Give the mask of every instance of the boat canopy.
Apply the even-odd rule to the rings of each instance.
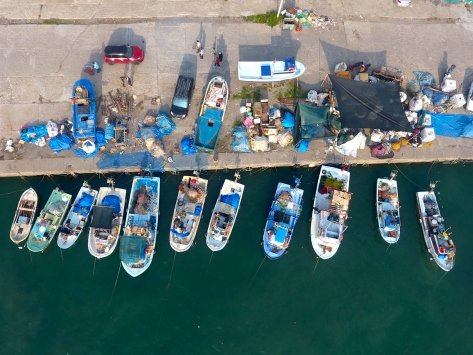
[[[120,245],[120,257],[123,262],[128,263],[135,263],[139,261],[144,259],[146,255],[146,239],[133,235],[128,235],[119,239],[121,240]]]
[[[90,224],[91,227],[96,228],[110,229],[112,228],[112,224],[114,211],[112,207],[106,206],[94,206],[92,212],[92,216]]]
[[[201,115],[198,119],[195,140],[195,146],[199,148],[210,150],[214,150],[216,146],[218,138],[222,124],[223,111],[219,109],[207,107],[203,115]]]
[[[404,109],[400,100],[400,87],[398,83],[386,83],[382,82],[372,83],[346,79],[330,74],[329,76],[332,83],[341,117],[341,128],[368,128],[379,129],[385,131],[396,131],[411,132],[412,128],[405,114]]]
[[[274,216],[274,221],[277,222],[285,223],[286,224],[290,222],[290,220],[291,216],[288,214],[282,211],[278,210],[279,211],[275,211]]]
[[[326,106],[315,106],[302,103],[298,103],[296,107],[295,116],[295,120],[294,141],[296,144],[303,139],[318,139],[331,136],[334,136],[331,130],[340,130],[340,128],[330,114],[330,108]]]
[[[280,244],[282,244],[284,243],[288,233],[289,225],[281,222],[276,224],[276,232],[274,240],[275,241]]]

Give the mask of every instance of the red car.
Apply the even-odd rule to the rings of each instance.
[[[142,62],[144,59],[144,53],[141,47],[137,46],[123,45],[118,46],[106,46],[104,52],[104,62],[111,64],[118,63],[133,63],[137,64]]]

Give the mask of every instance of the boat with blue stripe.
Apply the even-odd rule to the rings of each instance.
[[[85,142],[87,139],[94,143],[96,134],[96,98],[94,89],[92,83],[86,79],[80,79],[75,82],[72,91],[72,124],[73,128],[72,133],[75,140]]]
[[[278,183],[276,191],[265,226],[263,237],[263,248],[265,253],[268,258],[273,259],[279,258],[286,253],[293,235],[293,232],[302,210],[303,194],[303,190],[299,188],[300,182],[300,178],[295,178],[294,187],[285,183]]]

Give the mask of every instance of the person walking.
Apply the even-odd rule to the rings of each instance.
[[[218,53],[218,57],[220,64],[223,60],[223,56],[222,52],[220,52]]]
[[[201,46],[201,42],[198,40],[196,40],[195,45],[196,53],[200,53],[201,48],[202,50]]]
[[[204,58],[204,49],[205,48],[201,47],[199,52],[198,52],[201,60],[202,59]]]
[[[219,56],[216,56],[215,58],[214,67],[220,67],[220,63],[221,63]]]
[[[94,71],[97,73],[99,73],[101,69],[99,63],[94,61],[93,64]]]

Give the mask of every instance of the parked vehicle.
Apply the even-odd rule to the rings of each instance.
[[[132,46],[128,45],[120,45],[118,46],[106,46],[104,52],[104,62],[109,64],[120,63],[125,63],[123,64],[132,63],[137,64],[141,63],[144,59],[144,52],[142,48],[136,45]]]
[[[193,92],[194,86],[194,78],[180,75],[178,78],[173,98],[170,112],[172,117],[176,118],[183,119],[187,116]]]

